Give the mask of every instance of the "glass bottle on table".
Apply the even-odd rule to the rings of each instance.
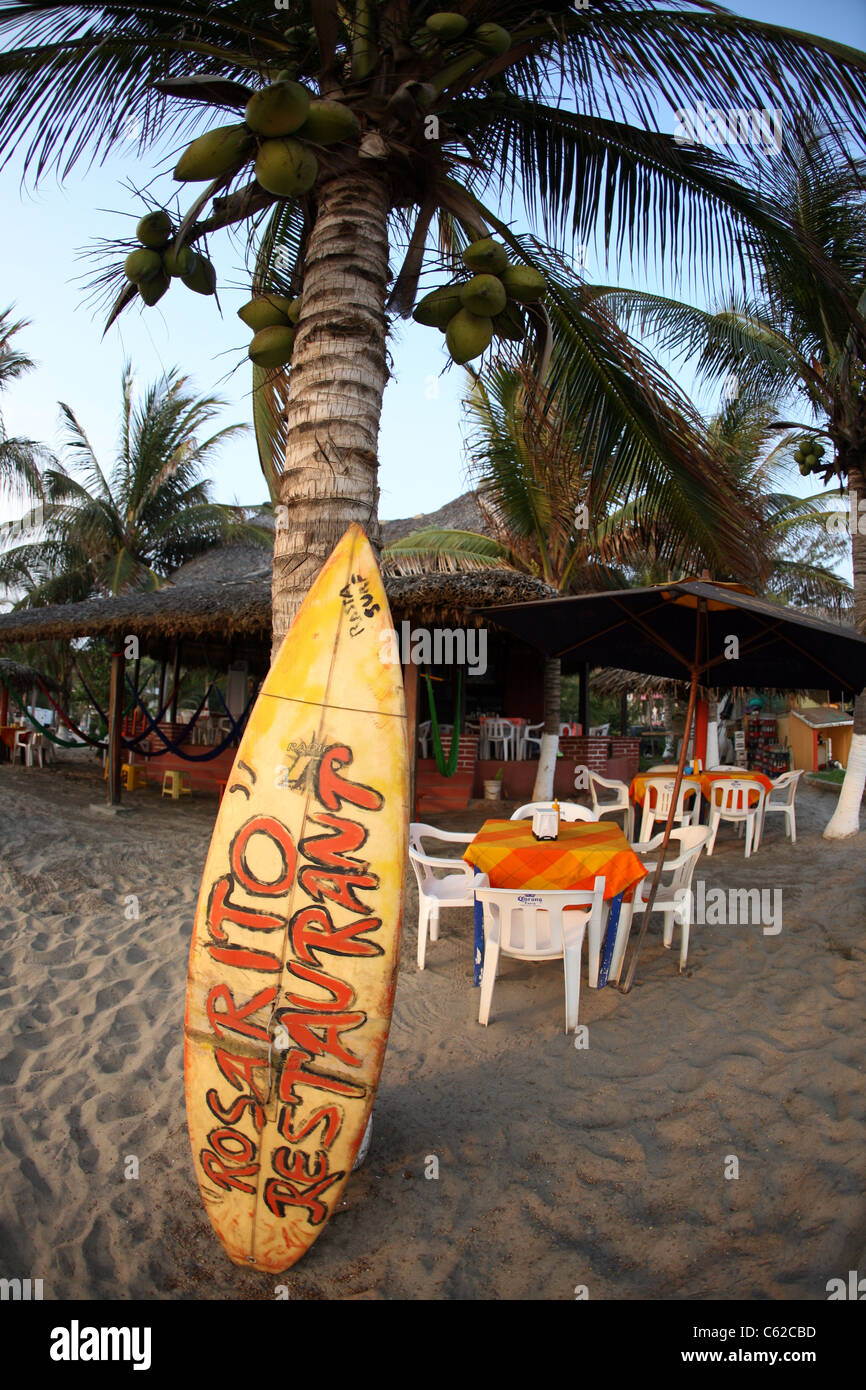
[[[560,809],[558,801],[555,797],[552,803],[552,809],[555,813],[557,818],[556,827],[556,836],[558,839],[560,824]]]

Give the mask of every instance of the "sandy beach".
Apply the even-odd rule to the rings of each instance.
[[[580,1014],[590,1045],[580,1051],[563,1031],[561,965],[503,965],[487,1030],[477,1024],[478,993],[471,986],[471,911],[450,912],[420,974],[415,965],[417,895],[407,886],[402,965],[368,1164],[348,1184],[341,1209],[305,1258],[280,1279],[293,1299],[573,1299],[581,1286],[591,1299],[826,1299],[827,1280],[866,1267],[866,1107],[864,1045],[866,834],[835,845],[820,839],[833,800],[805,785],[797,800],[798,843],[785,841],[781,816],[771,819],[759,854],[747,862],[730,826],[721,830],[713,859],[701,858],[696,877],[710,887],[781,889],[782,930],[772,935],[758,925],[695,925],[686,975],[677,975],[677,951],[664,952],[656,917],[632,993],[582,988]],[[105,797],[101,773],[89,759],[48,768],[0,768],[0,936],[2,959],[0,1274],[43,1279],[45,1299],[274,1299],[275,1280],[231,1265],[208,1224],[195,1183],[183,1112],[182,1025],[188,948],[198,887],[217,807],[215,796],[161,803],[157,787],[126,798],[135,810],[113,818],[89,809]],[[435,818],[445,828],[475,828],[487,811]]]

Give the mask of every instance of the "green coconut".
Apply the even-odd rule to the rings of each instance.
[[[413,309],[413,319],[419,324],[444,330],[448,323],[461,308],[460,286],[452,285],[436,289],[424,296]]]
[[[157,276],[138,285],[138,292],[143,301],[150,307],[154,306],[163,296],[169,288],[171,278],[162,270]]]
[[[463,307],[449,322],[446,333],[446,341],[449,352],[454,362],[461,365],[481,355],[491,343],[494,330],[492,318],[479,316]]]
[[[816,452],[808,452],[804,461],[813,469],[819,464],[819,458]]]
[[[486,53],[495,56],[501,56],[511,47],[511,36],[509,32],[497,24],[487,23],[479,26],[475,31],[473,37],[473,42]]]
[[[308,116],[297,132],[299,138],[323,145],[336,144],[359,134],[361,127],[355,113],[346,105],[337,100],[315,100],[310,103]]]
[[[532,267],[520,265],[510,265],[501,273],[500,278],[510,298],[522,303],[534,303],[544,295],[547,287],[545,277]]]
[[[440,41],[447,42],[454,42],[463,35],[468,27],[468,20],[460,14],[451,12],[438,12],[428,17],[425,21],[425,28]]]
[[[266,327],[275,326],[289,327],[291,323],[290,313],[295,301],[279,295],[268,293],[254,298],[237,311],[240,319],[257,334]]]
[[[804,460],[798,463],[800,474],[807,477],[811,472],[811,466]]]
[[[245,124],[233,124],[208,132],[194,140],[183,153],[174,171],[174,178],[179,181],[209,181],[231,172],[252,156],[255,143],[253,135]]]
[[[288,310],[286,311],[291,325],[297,325],[300,318],[302,307],[302,296],[297,296],[290,301]]]
[[[136,231],[137,238],[144,247],[151,248],[161,248],[166,244],[172,234],[172,222],[168,213],[163,210],[157,210],[147,215],[139,221]]]
[[[526,324],[522,313],[515,303],[509,302],[501,313],[494,316],[494,332],[498,338],[513,341],[523,341],[526,335]]]
[[[260,149],[256,163],[256,176],[263,189],[279,197],[300,197],[311,189],[318,174],[318,163],[314,154],[297,140],[286,138],[265,140]]]
[[[507,301],[506,291],[502,283],[496,276],[488,274],[480,274],[473,276],[460,290],[461,306],[481,317],[492,317],[505,309]]]
[[[281,325],[270,325],[257,332],[248,349],[248,355],[255,365],[265,368],[277,368],[287,365],[290,360],[295,336],[294,328]]]
[[[192,273],[195,268],[197,253],[190,247],[185,244],[178,248],[170,247],[163,253],[163,265],[166,272],[172,277],[181,277]]]
[[[216,287],[216,271],[211,262],[201,253],[195,253],[195,264],[191,272],[181,276],[183,284],[195,292],[204,295],[211,295],[215,293]]]
[[[139,284],[154,279],[163,272],[163,265],[162,258],[158,251],[147,248],[142,248],[129,253],[124,263],[124,270],[128,279],[134,283]]]
[[[496,274],[506,269],[508,265],[508,259],[506,249],[490,237],[486,237],[474,242],[463,252],[462,259],[467,268],[474,272],[484,272]]]
[[[245,120],[250,129],[263,137],[272,138],[292,134],[307,120],[310,104],[310,92],[299,83],[289,80],[274,83],[256,92],[249,100],[245,109]]]

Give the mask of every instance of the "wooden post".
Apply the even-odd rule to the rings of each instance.
[[[696,617],[695,648],[694,662],[691,669],[691,683],[683,738],[675,778],[670,807],[646,906],[639,934],[631,955],[625,980],[620,987],[621,993],[628,993],[632,986],[639,956],[656,896],[679,798],[690,736],[693,726],[697,697],[700,655],[702,647],[702,632],[705,609],[703,601],[699,599]]]
[[[417,725],[418,703],[418,665],[410,661],[403,669],[404,695],[406,705],[409,779],[409,815],[410,821],[414,820],[417,776]]]
[[[121,767],[122,763],[121,730],[123,705],[124,654],[122,648],[111,651],[108,746],[108,762],[107,799],[109,806],[121,805]]]
[[[589,684],[589,663],[581,663],[579,670],[579,721],[581,725],[581,732],[584,737],[588,736],[590,723]]]
[[[166,694],[166,688],[167,660],[164,655],[161,662],[157,707],[160,718]]]
[[[628,691],[623,691],[621,695],[620,716],[620,731],[622,737],[628,737]]]
[[[181,658],[181,643],[178,639],[175,650],[173,669],[173,691],[171,708],[170,713],[170,719],[172,723],[176,723],[177,719]]]
[[[8,725],[8,716],[9,694],[8,688],[5,683],[0,683],[0,726],[4,726]]]

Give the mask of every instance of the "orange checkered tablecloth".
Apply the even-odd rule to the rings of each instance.
[[[487,874],[492,887],[591,891],[597,874],[605,877],[605,898],[610,899],[629,889],[646,876],[646,870],[631,848],[621,828],[612,821],[560,823],[559,839],[552,841],[537,841],[533,835],[531,820],[512,821],[491,819],[486,821],[466,849],[463,858],[479,871]]]
[[[751,781],[759,783],[768,795],[772,789],[773,784],[771,779],[760,773],[743,770],[738,772],[728,771],[704,774],[701,780],[701,786],[705,797],[710,801],[712,784],[716,782],[736,779],[744,781]],[[750,804],[757,804],[758,798],[750,796]],[[736,809],[742,809],[739,805]]]
[[[629,792],[631,799],[639,805],[643,805],[645,796],[647,779],[666,778],[673,779],[676,772],[651,774],[647,773],[636,776],[631,782]],[[703,786],[701,777],[693,775],[685,775],[682,780],[684,786],[689,787],[697,791]]]

